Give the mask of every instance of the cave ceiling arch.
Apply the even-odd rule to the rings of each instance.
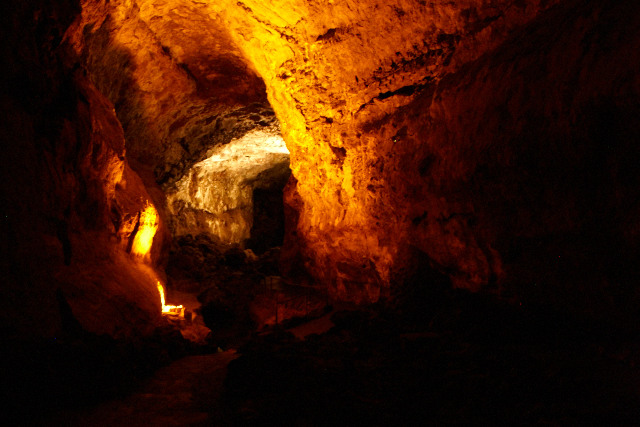
[[[280,185],[288,176],[288,153],[280,134],[279,124],[267,99],[264,84],[236,46],[220,19],[202,3],[187,1],[164,2],[154,1],[125,1],[115,2],[85,1],[81,17],[70,32],[71,46],[84,63],[93,82],[113,103],[125,132],[129,162],[150,187],[159,184],[168,200],[166,212],[174,235],[203,232],[213,233],[224,243],[242,243],[248,239],[252,223],[252,188]],[[193,182],[207,188],[204,199]],[[257,169],[247,168],[246,158],[253,159]]]

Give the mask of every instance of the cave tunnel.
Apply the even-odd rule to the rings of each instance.
[[[640,415],[640,4],[599,0],[458,0],[454,1],[176,0],[20,0],[0,6],[2,174],[1,197],[2,395],[8,420],[17,425],[224,425],[635,424]]]

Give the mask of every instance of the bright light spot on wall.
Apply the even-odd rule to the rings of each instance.
[[[184,317],[184,305],[165,305],[165,298],[164,289],[160,281],[157,281],[157,288],[160,295],[162,310],[162,314],[165,315],[171,316]]]
[[[144,209],[140,214],[138,229],[134,239],[131,252],[135,255],[143,257],[147,255],[150,252],[154,237],[158,228],[158,215],[154,206],[148,202]]]

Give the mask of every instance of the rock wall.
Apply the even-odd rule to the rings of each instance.
[[[382,205],[395,203],[393,212],[405,218],[407,243],[422,251],[460,287],[494,289],[506,295],[515,295],[524,303],[551,303],[557,306],[598,315],[635,314],[639,295],[636,287],[638,244],[638,173],[636,167],[640,152],[633,142],[640,126],[637,118],[640,80],[632,71],[638,67],[637,49],[640,45],[640,34],[634,30],[640,22],[640,9],[633,6],[616,7],[582,2],[550,10],[510,37],[501,46],[440,81],[433,91],[423,93],[388,117],[368,123],[363,127],[375,136],[376,151],[385,161],[382,178],[397,188]]]
[[[147,186],[160,185],[170,199],[166,210],[162,202],[160,214],[165,217],[174,236],[204,232],[211,234],[227,244],[242,244],[248,239],[252,223],[252,189],[245,184],[251,178],[230,166],[227,171],[207,173],[201,164],[223,146],[243,138],[247,133],[254,132],[280,135],[278,122],[267,100],[264,83],[250,67],[232,40],[221,20],[204,5],[182,0],[170,1],[88,1],[83,1],[83,14],[68,33],[75,53],[81,57],[93,82],[113,102],[125,132],[128,152],[135,170],[151,179],[144,180]],[[200,186],[211,185],[206,197],[196,196],[192,178],[196,177]],[[257,144],[253,139],[246,147],[247,154],[251,154]],[[263,161],[255,158],[256,168],[263,168]],[[184,191],[187,180],[192,191]]]
[[[630,272],[630,258],[623,255],[618,268],[605,268],[601,243],[621,254],[635,245],[633,173],[629,161],[638,155],[631,141],[638,128],[633,111],[637,109],[637,7],[596,2],[478,1],[434,2],[411,1],[375,2],[281,0],[266,8],[259,0],[210,5],[224,18],[234,39],[265,80],[270,101],[282,123],[283,135],[290,149],[293,176],[286,195],[290,213],[289,262],[303,263],[314,279],[327,285],[334,297],[360,302],[375,301],[414,269],[415,262],[424,253],[432,266],[452,276],[455,286],[490,290],[597,310],[598,303],[612,307],[618,302],[600,298],[611,285],[628,296],[635,292],[610,270]],[[570,278],[597,260],[597,276],[590,285]],[[572,298],[574,291],[587,296]]]
[[[71,22],[81,11],[75,2],[18,4],[2,10],[2,56],[7,59],[2,69],[1,105],[3,152],[1,169],[2,230],[0,263],[3,335],[18,336],[22,339],[35,335],[60,336],[77,322],[86,330],[120,336],[149,333],[160,319],[160,302],[155,286],[156,274],[151,266],[158,257],[162,238],[166,236],[162,222],[156,235],[157,247],[152,250],[146,263],[128,253],[129,244],[136,236],[142,211],[151,199],[140,179],[127,165],[123,130],[115,115],[113,106],[93,85],[65,48],[64,34]]]
[[[3,8],[4,52],[2,106],[6,146],[11,147],[3,160],[3,271],[10,285],[3,287],[11,307],[5,315],[53,332],[58,309],[52,294],[59,287],[88,326],[124,307],[131,319],[105,328],[114,335],[128,323],[153,324],[155,299],[145,283],[155,273],[129,254],[150,201],[159,209],[158,239],[166,238],[164,192],[170,196],[174,230],[191,228],[207,215],[202,205],[192,221],[183,224],[182,193],[194,204],[202,197],[232,205],[204,188],[180,192],[202,178],[196,166],[254,130],[273,129],[277,115],[291,158],[292,177],[285,192],[288,221],[283,267],[327,287],[334,298],[362,303],[388,298],[416,273],[431,268],[446,273],[457,287],[490,290],[528,302],[548,302],[593,313],[632,312],[638,304],[638,179],[638,61],[640,6],[599,1],[442,1],[398,0],[386,2],[291,0],[193,3],[185,0],[90,0],[49,5],[39,2]],[[244,207],[251,189],[266,188],[282,176],[264,172],[278,168],[247,171],[241,180],[222,189],[250,180],[241,192]],[[222,233],[243,240],[249,225],[247,208],[239,215],[246,225],[237,237],[230,228]],[[160,262],[163,244],[153,244],[148,262]],[[34,288],[28,303],[20,305],[23,289]]]

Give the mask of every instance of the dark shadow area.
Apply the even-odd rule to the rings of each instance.
[[[183,338],[178,330],[169,326],[159,327],[149,336],[118,340],[106,335],[98,335],[85,331],[74,317],[63,294],[58,292],[57,297],[60,308],[63,328],[60,334],[51,338],[36,339],[16,336],[14,331],[4,328],[0,331],[2,346],[0,354],[0,365],[2,369],[2,385],[0,396],[5,410],[3,418],[25,425],[48,418],[50,414],[62,411],[81,411],[109,399],[123,398],[159,368],[190,354],[198,354],[208,349],[195,346]]]
[[[171,250],[167,267],[168,281],[172,288],[184,294],[190,294],[196,297],[199,305],[195,314],[202,316],[204,323],[211,331],[206,342],[214,348],[234,348],[243,343],[254,334],[268,331],[276,327],[304,322],[318,316],[328,305],[325,289],[297,284],[281,277],[279,268],[280,248],[271,248],[258,256],[237,246],[230,247],[221,243],[213,235],[200,234],[196,236],[186,235],[176,239]]]
[[[506,425],[541,424],[564,425],[608,424],[633,425],[640,417],[640,398],[637,392],[639,378],[636,366],[640,361],[640,346],[634,333],[539,308],[511,306],[491,296],[442,289],[437,298],[439,304],[423,309],[410,304],[390,310],[383,307],[336,312],[331,319],[336,326],[324,335],[311,335],[303,342],[284,332],[258,337],[240,349],[241,357],[230,363],[224,398],[234,425],[374,425]]]
[[[261,254],[274,247],[278,247],[282,246],[284,237],[285,225],[283,198],[283,188],[269,189],[255,188],[253,192],[253,224],[250,234],[251,236],[246,245],[248,249],[252,249],[256,254]]]

